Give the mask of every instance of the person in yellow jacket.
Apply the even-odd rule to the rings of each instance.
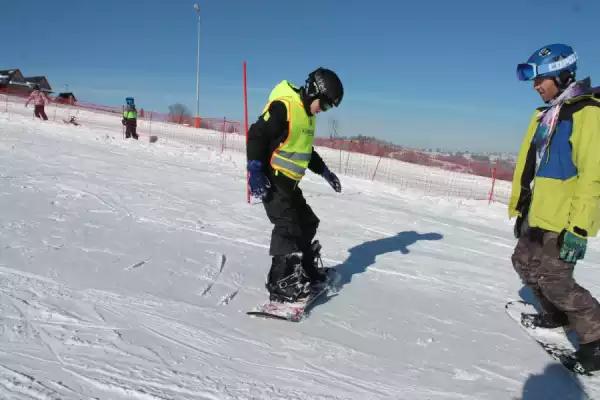
[[[275,86],[261,115],[248,131],[247,155],[248,184],[252,196],[262,200],[267,215],[273,226],[269,254],[273,257],[265,286],[270,294],[270,300],[276,302],[294,302],[307,296],[312,286],[327,281],[328,276],[318,265],[321,244],[314,239],[320,221],[306,201],[298,185],[308,169],[326,179],[336,192],[341,192],[341,183],[335,174],[331,172],[313,146],[316,124],[316,114],[340,105],[344,92],[342,83],[336,73],[328,69],[319,68],[309,74],[304,86],[298,87],[285,80]]]
[[[125,138],[129,138],[132,137],[137,140],[139,137],[137,133],[137,120],[138,114],[132,97],[127,97],[126,99],[127,107],[123,110],[122,124],[125,128]]]
[[[535,51],[528,60],[517,67],[518,78],[523,81],[533,81],[533,86],[547,106],[536,109],[524,137],[513,177],[511,196],[508,209],[509,217],[517,217],[513,232],[518,241],[512,256],[513,266],[525,285],[531,288],[540,310],[540,314],[526,315],[523,321],[527,325],[540,329],[570,328],[577,334],[579,349],[576,354],[582,366],[591,371],[600,369],[600,305],[590,292],[575,282],[573,275],[576,263],[585,257],[588,238],[597,236],[600,220],[600,92],[591,86],[590,78],[576,81],[577,55],[570,46],[563,44],[551,44]]]

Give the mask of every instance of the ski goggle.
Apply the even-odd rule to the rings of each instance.
[[[322,111],[327,111],[335,107],[338,107],[342,99],[338,98],[331,100],[329,96],[323,94],[318,97],[320,101],[320,107]]]
[[[576,54],[573,54],[568,57],[564,59],[548,64],[539,65],[532,63],[521,63],[517,65],[517,76],[520,81],[527,81],[532,80],[542,75],[552,72],[560,70],[576,63],[577,59]]]
[[[333,106],[329,100],[323,97],[321,97],[320,100],[320,107],[323,112],[327,111],[333,108]]]

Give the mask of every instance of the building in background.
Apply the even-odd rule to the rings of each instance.
[[[6,92],[11,94],[20,95],[27,95],[33,91],[35,86],[39,85],[41,91],[48,94],[53,92],[50,84],[45,76],[25,77],[18,67],[13,69],[0,70],[0,91]]]

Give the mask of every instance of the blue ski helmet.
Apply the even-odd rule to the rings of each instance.
[[[130,105],[134,105],[134,101],[133,97],[127,97],[126,100],[126,104],[132,106]]]
[[[526,63],[520,63],[517,67],[517,76],[520,81],[527,81],[535,79],[539,77],[549,77],[560,78],[567,74],[567,77],[574,78],[577,67],[577,57],[573,48],[565,44],[551,44],[538,49],[530,56]],[[559,79],[563,81],[567,79]]]

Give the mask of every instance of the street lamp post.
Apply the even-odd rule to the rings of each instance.
[[[194,8],[198,14],[197,27],[197,72],[196,98],[196,112],[195,127],[200,128],[199,104],[199,83],[200,75],[199,77],[200,59],[200,12],[198,4],[194,4]]]

